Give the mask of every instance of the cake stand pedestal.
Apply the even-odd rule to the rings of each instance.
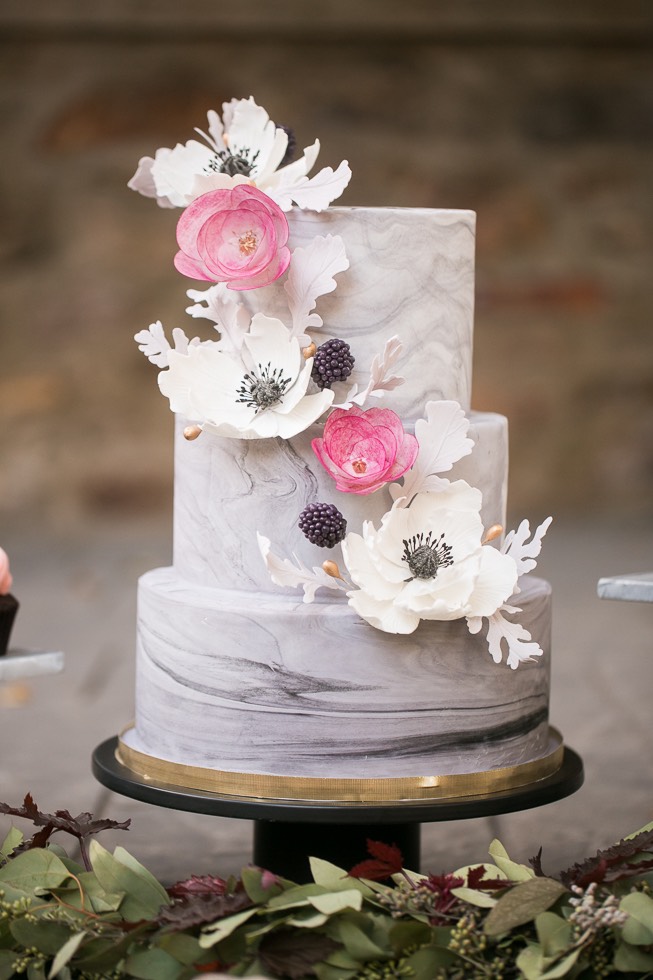
[[[397,845],[401,849],[406,867],[418,872],[420,861],[420,828],[422,823],[481,817],[534,808],[566,797],[578,790],[583,782],[583,762],[572,749],[565,747],[562,765],[554,774],[522,787],[481,796],[386,803],[326,803],[310,801],[271,800],[226,796],[158,783],[140,776],[122,764],[116,756],[118,737],[113,737],[100,744],[93,754],[93,773],[98,781],[114,792],[140,801],[174,809],[254,821],[253,864],[299,883],[311,881],[308,857],[319,857],[347,870],[366,858],[368,839]]]

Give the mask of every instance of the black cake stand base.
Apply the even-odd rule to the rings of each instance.
[[[114,792],[143,802],[174,809],[254,821],[253,864],[299,883],[310,881],[309,856],[321,858],[347,870],[367,857],[367,840],[396,844],[402,852],[405,867],[418,872],[420,865],[420,831],[422,823],[482,817],[534,808],[566,797],[577,791],[583,783],[583,762],[572,749],[565,747],[562,765],[554,774],[522,787],[481,796],[375,804],[359,803],[325,803],[310,801],[266,800],[213,794],[155,782],[140,776],[122,764],[115,755],[119,738],[113,737],[100,744],[93,754],[93,773],[98,781]]]

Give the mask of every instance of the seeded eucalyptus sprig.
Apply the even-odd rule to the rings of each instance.
[[[33,821],[46,840],[46,847],[24,839],[20,831],[12,827],[0,849],[0,980],[109,980],[121,978],[191,980],[205,973],[297,980],[313,976],[321,980],[498,980],[558,978],[647,977],[653,976],[653,881],[652,826],[568,870],[572,884],[543,875],[540,857],[535,869],[513,862],[497,840],[490,845],[490,864],[478,863],[446,874],[418,874],[405,868],[398,847],[369,840],[369,855],[348,872],[323,860],[311,858],[313,883],[300,886],[256,867],[245,868],[240,878],[224,879],[212,874],[195,875],[167,888],[120,846],[111,854],[94,837],[102,829],[126,828],[127,823],[95,819],[87,812],[74,818],[65,810],[42,814],[28,793],[22,806],[0,805],[0,812]],[[82,842],[90,836],[87,871],[50,842],[54,831],[66,832]]]

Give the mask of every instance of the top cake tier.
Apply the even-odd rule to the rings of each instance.
[[[396,334],[404,347],[394,371],[405,378],[405,383],[392,392],[392,408],[405,421],[422,417],[426,400],[449,399],[458,401],[466,411],[470,408],[473,334],[475,215],[472,211],[441,209],[364,208],[331,208],[321,213],[294,210],[288,216],[291,248],[308,245],[317,235],[336,235],[342,237],[351,267],[337,277],[336,291],[319,298],[317,310],[325,326],[313,334],[316,343],[335,335],[349,342],[356,357],[356,370],[365,378],[374,355],[382,352],[385,341]],[[284,291],[273,286],[241,293],[241,297],[251,311],[287,319]]]

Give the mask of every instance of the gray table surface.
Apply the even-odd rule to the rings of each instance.
[[[598,583],[598,594],[600,598],[613,599],[627,601],[634,601],[653,602],[653,572],[625,574],[610,577],[601,578]]]
[[[4,656],[0,657],[0,681],[12,681],[23,678],[54,674],[60,672],[64,665],[64,654],[60,652],[41,651],[18,648],[12,649],[10,648]]]

